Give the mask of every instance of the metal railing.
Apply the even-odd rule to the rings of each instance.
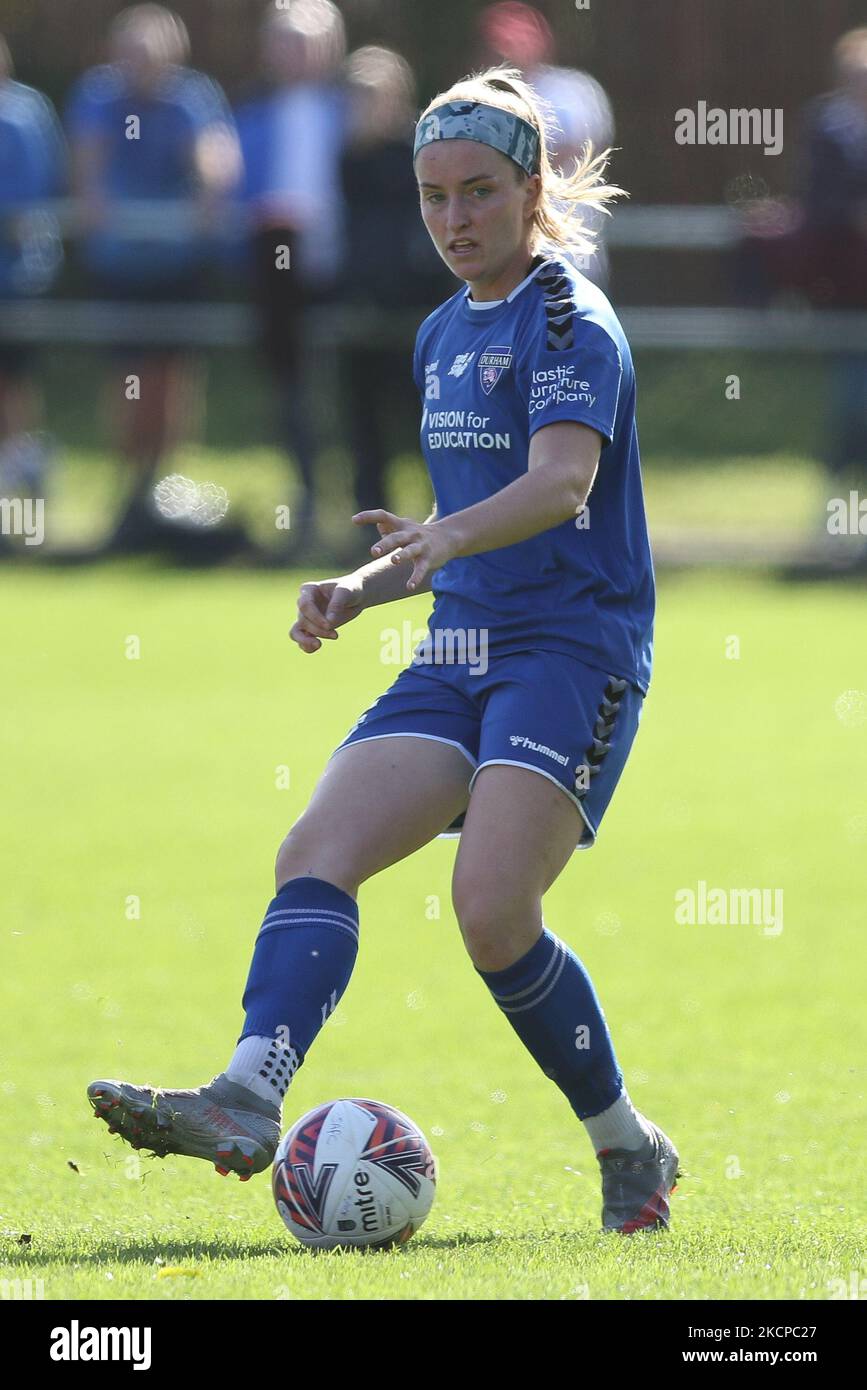
[[[250,305],[242,302],[150,303],[33,297],[0,301],[0,340],[34,343],[99,345],[129,341],[202,347],[246,346],[256,338],[256,316]],[[633,347],[645,349],[709,349],[728,348],[819,353],[867,350],[867,313],[851,311],[816,311],[807,306],[782,308],[623,306],[617,312]],[[619,207],[604,228],[607,246],[646,250],[724,250],[735,245],[744,231],[736,209],[718,205]],[[402,345],[412,341],[423,310],[378,311],[337,304],[307,311],[311,345],[330,348],[361,342]],[[163,242],[202,235],[201,207],[191,201],[113,203],[101,228],[122,237]],[[15,211],[16,220],[45,240],[49,222],[57,239],[74,239],[82,234],[83,209],[75,200],[67,199]],[[238,204],[227,204],[207,230],[211,240],[230,242],[243,236],[247,219]]]

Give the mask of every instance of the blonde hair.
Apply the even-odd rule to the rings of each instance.
[[[416,97],[415,82],[412,68],[405,58],[394,51],[378,45],[366,45],[352,52],[346,62],[346,76],[350,85],[386,89],[400,98],[401,102],[414,108]]]
[[[172,11],[157,3],[142,3],[127,8],[118,13],[110,27],[110,36],[113,42],[130,37],[144,45],[153,60],[181,66],[187,62],[190,56],[190,43],[188,31],[182,19]]]
[[[346,51],[346,37],[343,16],[333,0],[290,0],[275,11],[272,0],[263,17],[263,28],[266,33],[286,33],[296,35],[302,39],[315,64],[323,73],[343,62]]]
[[[549,138],[558,125],[550,104],[525,80],[517,68],[497,66],[469,75],[435,97],[420,115],[419,120],[445,102],[458,101],[480,102],[504,110],[525,120],[539,132],[541,189],[534,217],[530,245],[530,252],[562,252],[590,256],[596,249],[596,232],[579,218],[582,205],[610,215],[607,203],[620,196],[630,196],[626,191],[604,180],[611,147],[594,155],[592,140],[585,141],[583,158],[577,159],[573,172],[558,172],[552,164],[548,147]],[[523,169],[516,163],[517,175],[525,177]]]
[[[852,73],[867,64],[867,27],[859,27],[851,30],[843,34],[834,45],[833,58],[837,80],[844,80]]]

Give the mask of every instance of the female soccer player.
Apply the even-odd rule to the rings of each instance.
[[[556,175],[549,162],[541,104],[516,71],[493,69],[460,82],[432,102],[416,125],[414,160],[423,220],[439,254],[465,285],[426,319],[417,334],[413,373],[424,402],[420,435],[437,502],[424,524],[377,509],[352,518],[380,529],[373,562],[346,577],[302,584],[292,638],[311,654],[365,608],[431,589],[436,595],[427,635],[410,665],[358,721],[332,755],[307,807],[279,849],[275,893],[258,936],[244,996],[245,1025],[227,1069],[205,1086],[187,1092],[96,1081],[88,1090],[96,1111],[135,1146],[205,1158],[246,1178],[270,1165],[279,1139],[282,1101],[293,1075],[348,984],[358,949],[358,886],[444,832],[461,833],[452,882],[455,912],[474,968],[543,1072],[559,1087],[586,1130],[602,1169],[603,1228],[624,1233],[666,1225],[679,1156],[669,1138],[631,1105],[595,988],[577,956],[543,924],[542,900],[577,845],[592,846],[635,735],[651,668],[654,583],[644,512],[635,419],[635,384],[629,346],[607,299],[568,258],[593,252],[580,220],[581,205],[600,207],[622,191],[602,181],[606,155],[589,151],[571,176]]]

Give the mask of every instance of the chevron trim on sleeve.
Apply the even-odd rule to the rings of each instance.
[[[562,273],[555,263],[541,271],[537,277],[537,282],[542,290],[546,316],[548,349],[556,351],[570,350],[574,348],[574,303],[572,293],[572,285],[568,277]]]

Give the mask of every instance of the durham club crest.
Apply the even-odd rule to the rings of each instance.
[[[480,384],[486,395],[490,394],[503,372],[512,365],[512,346],[502,347],[489,346],[480,356],[478,366]]]

